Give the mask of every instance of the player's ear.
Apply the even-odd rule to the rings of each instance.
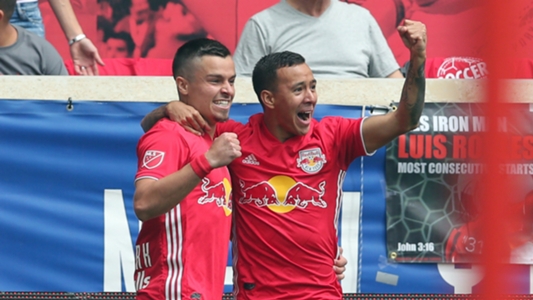
[[[179,94],[183,95],[187,95],[189,86],[187,79],[183,78],[185,77],[177,76],[175,80],[176,81],[176,85],[178,89]]]
[[[274,105],[275,101],[273,93],[267,90],[263,90],[260,95],[264,106],[271,109],[275,106]]]

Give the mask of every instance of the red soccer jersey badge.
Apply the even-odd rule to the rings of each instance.
[[[297,167],[300,168],[307,173],[312,174],[316,173],[321,170],[326,161],[325,155],[322,152],[320,148],[315,148],[313,149],[303,150],[299,151],[299,158],[297,158]]]

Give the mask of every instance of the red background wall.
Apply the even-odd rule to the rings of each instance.
[[[280,1],[278,0],[176,0],[178,4],[164,5],[170,0],[71,0],[78,18],[86,34],[97,46],[103,59],[112,57],[97,27],[97,19],[107,19],[114,24],[114,31],[130,31],[136,42],[135,51],[131,57],[161,58],[166,59],[172,58],[178,46],[189,38],[197,36],[206,36],[220,40],[232,51],[235,49],[239,36],[247,20],[254,14]],[[398,22],[405,18],[422,21],[427,25],[429,39],[428,58],[467,57],[482,57],[487,39],[486,22],[493,22],[484,18],[483,0],[345,0],[355,5],[361,5],[370,10],[378,22],[399,64],[403,65],[410,58],[395,30]],[[518,40],[507,40],[502,37],[502,42],[513,44],[516,51],[516,57],[533,59],[533,0],[512,0],[520,2],[521,9],[514,26],[518,33]],[[64,36],[46,0],[40,0],[46,31],[46,37],[58,50],[65,60],[70,60],[69,49]],[[136,28],[141,33],[136,35]]]

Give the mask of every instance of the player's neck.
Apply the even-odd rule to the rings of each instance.
[[[283,143],[290,138],[294,136],[290,134],[277,122],[276,118],[273,114],[269,114],[266,110],[263,116],[263,121],[265,125],[265,126],[268,130],[279,142]]]
[[[9,23],[5,24],[1,23],[3,24],[0,24],[0,47],[7,47],[12,45],[16,42],[18,37],[18,33],[16,29],[11,25]]]
[[[332,0],[286,0],[288,4],[297,10],[305,14],[315,17],[320,17],[326,10],[330,5]]]

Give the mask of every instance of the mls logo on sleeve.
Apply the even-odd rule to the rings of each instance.
[[[147,150],[145,153],[143,160],[143,167],[147,168],[148,169],[153,169],[159,166],[163,161],[165,153],[161,151],[153,150]]]

